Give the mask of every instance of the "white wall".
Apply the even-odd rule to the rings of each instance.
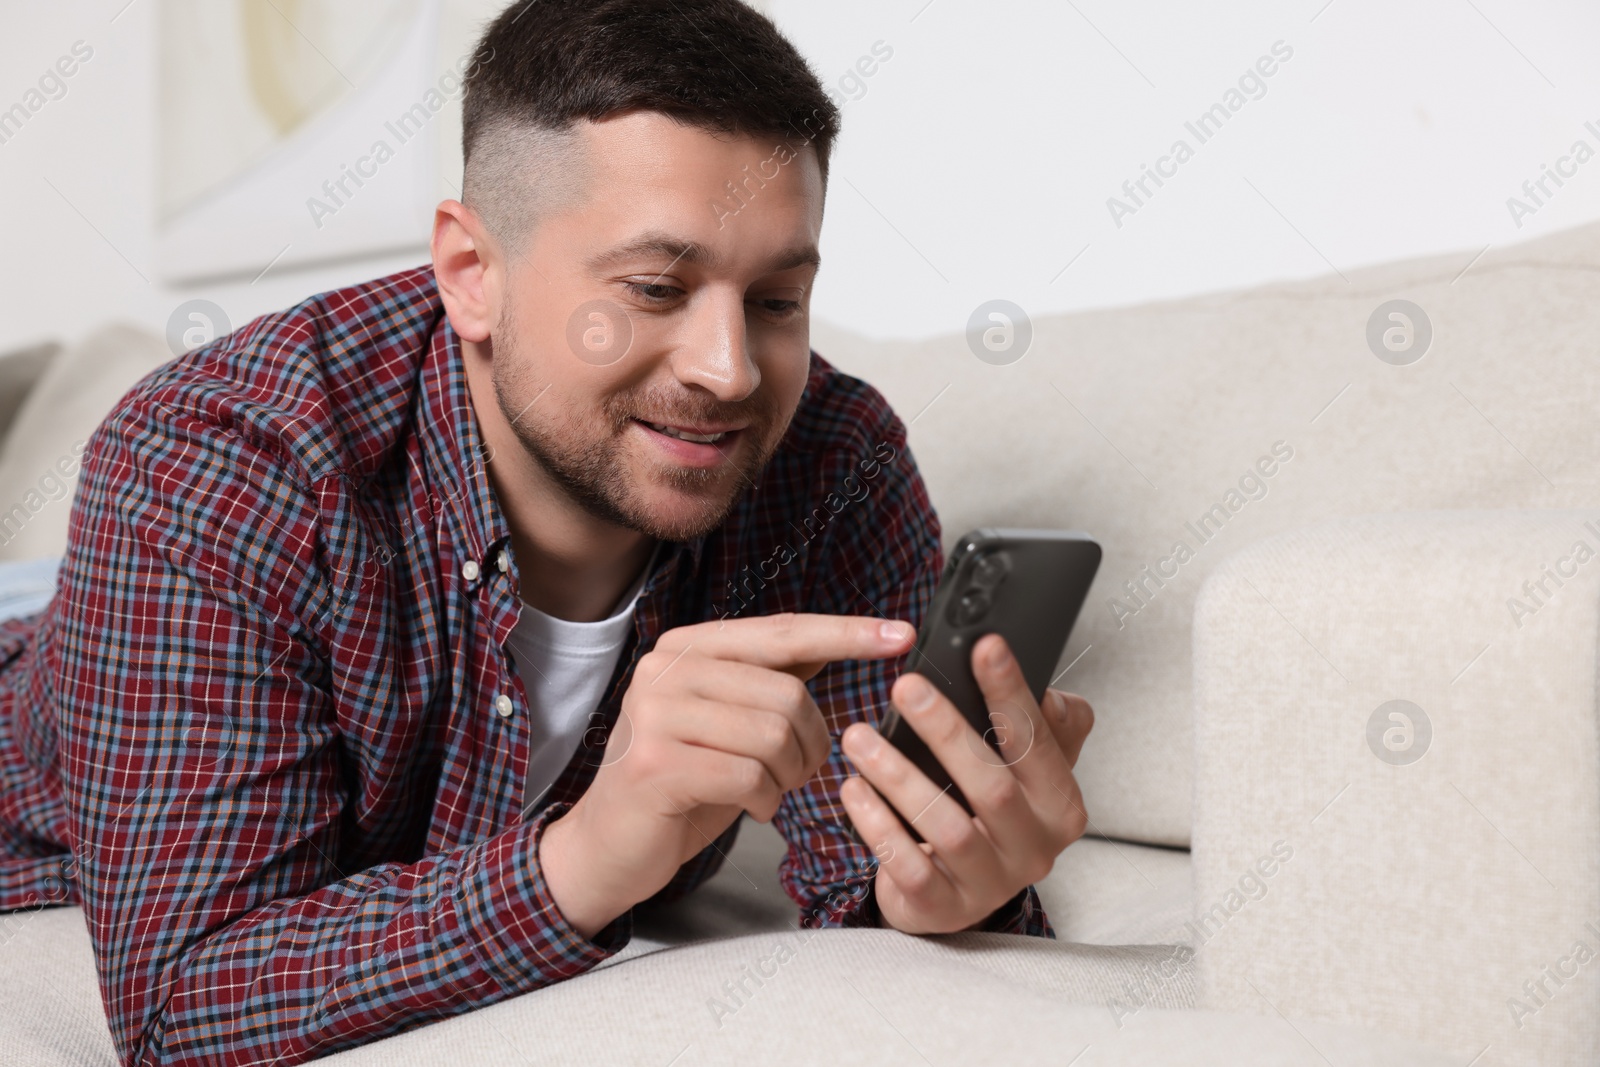
[[[111,317],[132,321],[163,334],[171,311],[188,298],[204,296],[224,308],[234,325],[327,288],[425,261],[425,232],[415,252],[291,271],[271,269],[257,282],[245,277],[220,284],[173,288],[162,284],[156,267],[156,22],[160,0],[89,0],[69,5],[0,0],[0,111],[12,105],[61,56],[82,39],[94,53],[67,82],[67,94],[45,104],[0,151],[0,350],[35,340],[77,337]],[[203,153],[207,146],[195,143],[187,151]]]
[[[1518,229],[1505,200],[1582,137],[1599,150],[1600,82],[1600,5],[1554,0],[1245,0],[1227,3],[1129,3],[1118,0],[895,0],[777,0],[777,17],[826,77],[840,75],[877,39],[893,44],[895,57],[867,82],[866,95],[846,107],[846,132],[831,186],[824,275],[816,303],[821,316],[872,334],[907,335],[962,329],[969,311],[991,296],[1011,299],[1035,314],[1220,289],[1454,249],[1481,250],[1600,217],[1600,158],[1590,162]],[[1185,123],[1211,105],[1280,38],[1294,50],[1259,100],[1250,100],[1137,214],[1114,226],[1105,201],[1182,135]]]
[[[1241,0],[1229,4],[1123,3],[1106,0],[772,0],[764,4],[833,85],[881,40],[893,53],[844,107],[846,128],[834,167],[816,315],[871,336],[913,336],[961,329],[976,304],[1002,296],[1038,315],[1227,288],[1440,251],[1479,249],[1600,218],[1600,158],[1587,163],[1518,228],[1505,201],[1581,138],[1600,151],[1600,71],[1591,54],[1600,36],[1600,6],[1560,0]],[[82,39],[95,55],[0,153],[0,349],[40,338],[74,338],[108,317],[133,320],[159,331],[183,299],[207,296],[238,322],[325,288],[421,261],[424,251],[181,289],[162,286],[154,267],[154,31],[158,0],[87,0],[69,5],[0,0],[0,110],[15,102],[48,66]],[[1280,39],[1294,54],[1204,145],[1184,129]],[[1182,136],[1196,153],[1119,228],[1106,201]]]

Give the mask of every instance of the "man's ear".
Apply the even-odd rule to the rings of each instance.
[[[496,246],[476,213],[459,201],[445,199],[436,210],[431,246],[435,275],[447,316],[455,331],[466,341],[481,343],[489,339],[491,327],[497,320],[503,289],[503,268]]]

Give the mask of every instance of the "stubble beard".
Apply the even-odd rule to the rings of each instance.
[[[753,486],[778,445],[788,420],[779,427],[769,399],[759,393],[735,404],[725,404],[703,393],[657,387],[610,394],[602,400],[597,419],[574,418],[556,403],[540,403],[541,389],[527,370],[533,365],[519,345],[508,307],[493,337],[492,380],[498,407],[530,458],[582,509],[597,519],[668,542],[691,541],[721,526],[746,490]],[[745,422],[737,443],[742,458],[732,467],[696,468],[669,463],[651,464],[643,476],[696,506],[678,508],[664,517],[653,512],[633,477],[626,442],[636,417],[667,425]]]

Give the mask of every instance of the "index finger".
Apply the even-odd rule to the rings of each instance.
[[[792,673],[807,680],[830,661],[852,659],[883,659],[906,653],[914,642],[915,632],[908,623],[870,617],[799,613],[781,613],[773,615],[714,621],[677,628],[663,635],[657,646],[666,651],[680,650]]]

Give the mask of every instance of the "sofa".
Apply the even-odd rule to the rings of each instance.
[[[880,342],[814,323],[813,346],[837,365],[874,383],[901,413],[950,542],[976,525],[1090,530],[1106,554],[1055,683],[1089,697],[1098,718],[1079,765],[1091,826],[1038,887],[1058,941],[976,933],[919,939],[888,931],[801,931],[774,874],[784,846],[769,827],[746,819],[721,871],[687,900],[638,914],[635,940],[596,970],[550,988],[329,1056],[329,1063],[1034,1063],[1590,1065],[1600,1061],[1600,750],[1596,714],[1600,600],[1600,318],[1600,225],[1527,242],[1176,301],[1034,319],[1025,352],[983,359],[965,334]],[[0,560],[58,553],[70,494],[28,493],[134,380],[172,353],[139,327],[111,326],[76,342],[0,358],[0,502],[44,501],[0,514]],[[0,917],[0,1062],[73,1066],[114,1064],[81,913],[54,908]]]

